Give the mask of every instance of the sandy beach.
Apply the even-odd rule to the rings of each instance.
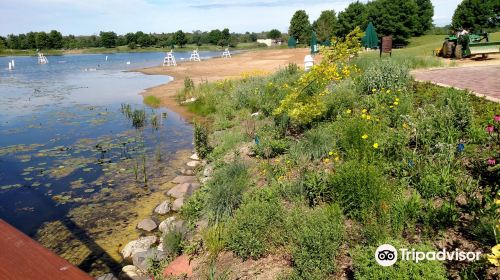
[[[304,56],[309,54],[309,49],[304,48],[302,49],[274,49],[254,51],[250,51],[235,55],[231,59],[220,58],[216,58],[200,61],[202,62],[180,62],[177,67],[166,67],[160,66],[135,70],[145,74],[158,75],[166,75],[173,77],[173,81],[159,86],[147,89],[143,94],[144,96],[153,95],[161,100],[162,105],[189,119],[194,116],[185,107],[179,106],[175,98],[176,92],[184,87],[184,78],[189,77],[197,84],[206,81],[210,82],[219,80],[240,78],[242,74],[257,71],[273,72],[291,63],[295,63],[300,66],[303,64]]]

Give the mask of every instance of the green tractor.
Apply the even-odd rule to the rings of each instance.
[[[468,57],[472,57],[476,55],[482,55],[485,59],[489,53],[500,53],[500,42],[489,42],[488,33],[474,34],[470,34],[462,32],[452,35],[448,36],[445,40],[439,52],[439,56],[447,58],[453,58],[460,59]]]

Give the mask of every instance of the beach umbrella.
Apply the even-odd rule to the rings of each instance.
[[[378,46],[378,37],[372,22],[370,22],[367,27],[365,31],[365,35],[362,39],[362,43],[365,48],[377,48]]]
[[[288,40],[288,47],[291,48],[295,48],[297,43],[294,37],[292,36],[290,36]]]
[[[314,54],[319,52],[318,46],[317,45],[318,43],[316,33],[313,31],[311,35],[311,39],[310,43],[311,49],[311,54]]]

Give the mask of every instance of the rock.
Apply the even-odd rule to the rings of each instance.
[[[182,168],[180,171],[182,175],[192,176],[196,173],[191,169]]]
[[[198,161],[200,159],[198,155],[196,153],[190,156],[191,161],[192,160]]]
[[[157,206],[154,210],[155,213],[162,215],[167,214],[170,210],[170,202],[169,200],[165,200]]]
[[[173,217],[170,217],[161,222],[159,226],[159,230],[163,233],[165,233],[171,229],[172,227],[173,222],[177,219],[176,218],[172,216]]]
[[[185,275],[188,277],[192,276],[193,270],[193,269],[190,264],[189,259],[186,255],[181,255],[175,259],[164,269],[163,274],[163,275],[167,277],[172,276],[181,276]]]
[[[96,278],[96,280],[118,280],[118,278],[116,278],[112,273],[109,273],[102,275]]]
[[[157,225],[152,219],[147,218],[142,220],[138,223],[137,228],[142,229],[149,232],[155,229],[156,229]]]
[[[187,166],[192,167],[196,167],[201,164],[200,161],[196,161],[196,160],[194,161],[189,161],[187,164]]]
[[[181,198],[177,198],[173,203],[172,206],[172,210],[177,212],[178,211],[181,209],[184,203],[184,199],[182,196]]]
[[[245,155],[251,157],[255,156],[255,152],[253,151],[251,147],[253,146],[253,142],[251,142],[243,145],[239,150],[239,151],[241,155]]]
[[[156,236],[149,236],[145,237],[142,237],[136,240],[130,242],[126,244],[124,248],[120,251],[124,259],[130,257],[135,253],[139,251],[144,251],[148,250],[151,246],[152,244],[156,243],[157,239]]]
[[[201,183],[204,184],[205,184],[213,178],[211,177],[205,177],[201,179]]]
[[[149,280],[149,277],[148,277],[141,272],[140,269],[133,265],[127,265],[122,268],[122,272],[120,276],[121,279],[141,280]]]
[[[147,267],[148,267],[147,263],[148,259],[153,259],[157,261],[159,261],[165,258],[166,258],[166,254],[162,251],[157,250],[157,249],[152,248],[146,251],[142,251],[137,253],[132,256],[133,265],[140,269],[141,271],[146,272],[147,272]]]
[[[203,175],[204,177],[208,177],[212,176],[214,168],[212,164],[208,164],[210,165],[206,165],[203,171]]]
[[[182,183],[184,184],[179,184],[170,189],[166,194],[175,198],[188,197],[196,190],[200,187],[200,183]]]
[[[194,176],[176,176],[172,181],[172,183],[180,184],[185,183],[193,183],[197,181],[197,178]]]
[[[200,219],[202,220],[197,221],[195,224],[197,230],[201,230],[207,228],[208,228],[208,220],[204,219]]]

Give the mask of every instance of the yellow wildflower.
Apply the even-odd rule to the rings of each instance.
[[[362,113],[366,113],[367,111],[367,109],[362,109]]]
[[[392,105],[390,105],[389,108],[394,108],[394,106]]]
[[[489,262],[496,266],[500,266],[500,244],[496,244],[491,250],[492,250],[492,253],[487,255],[487,258]]]
[[[391,91],[389,88],[386,92],[386,93],[390,93]]]
[[[366,114],[362,114],[361,117],[361,118],[365,119],[366,118]]]
[[[397,105],[400,103],[397,101],[396,101],[392,104]]]
[[[394,98],[396,99],[394,100],[399,102],[401,100],[398,98]]]
[[[323,160],[325,164],[326,163],[327,163],[331,160],[328,158],[326,158]]]
[[[375,92],[377,90],[374,88],[373,87],[372,92]]]
[[[500,205],[500,199],[495,199],[494,202],[496,205]]]
[[[330,151],[329,154],[331,156],[335,153],[332,151]]]
[[[402,128],[408,129],[409,127],[409,126],[405,121],[402,126],[404,127]]]
[[[378,149],[379,145],[378,143],[374,143],[373,146],[374,149]]]
[[[363,134],[361,137],[361,138],[366,140],[367,138],[368,140],[368,135],[367,134]]]
[[[335,161],[339,161],[340,159],[337,155],[334,159]]]
[[[369,116],[368,114],[366,117],[367,120],[370,120],[371,118],[370,114]]]
[[[346,113],[349,114],[352,112],[351,109],[347,109]]]

